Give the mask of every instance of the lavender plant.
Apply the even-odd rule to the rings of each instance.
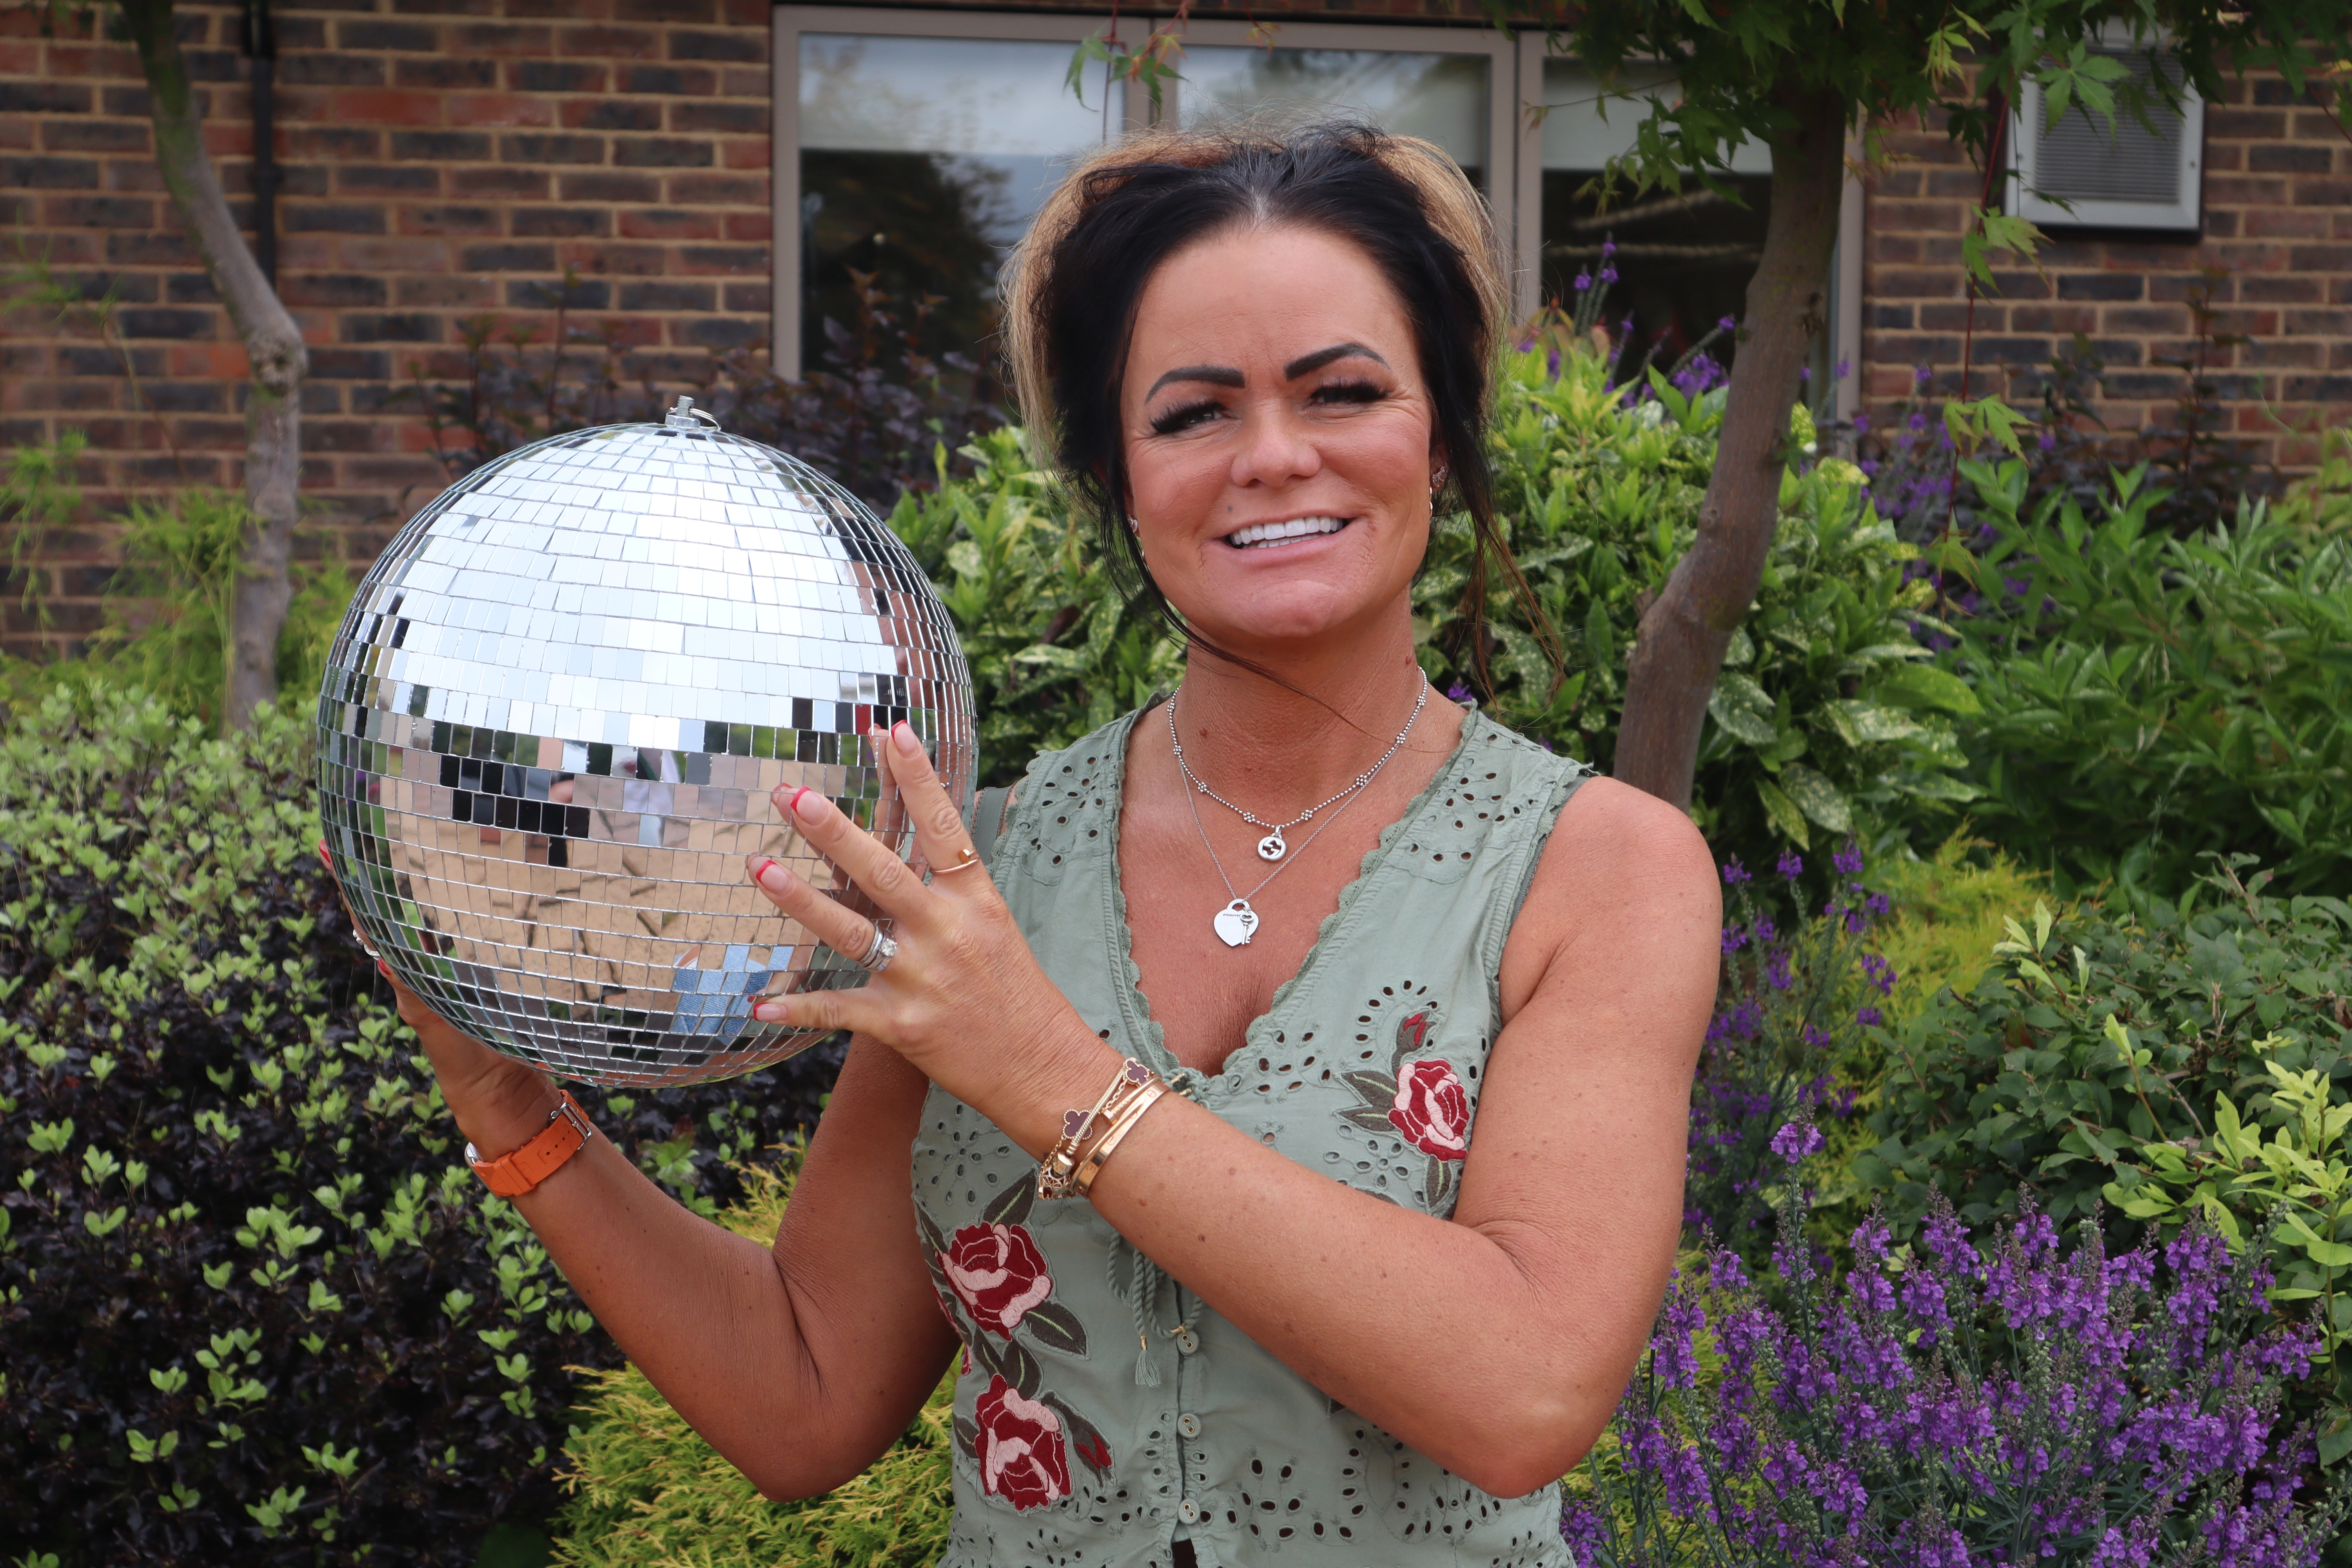
[[[1722,933],[1723,974],[1693,1094],[1685,1183],[1685,1222],[1722,1238],[1752,1266],[1761,1263],[1771,1235],[1770,1209],[1759,1199],[1774,1163],[1768,1144],[1775,1130],[1795,1119],[1845,1121],[1855,1105],[1855,1085],[1871,1078],[1885,1002],[1896,980],[1893,967],[1868,948],[1870,927],[1890,909],[1885,895],[1871,893],[1861,880],[1864,859],[1850,843],[1831,857],[1836,880],[1820,915],[1783,932],[1757,893],[1755,879],[1735,858],[1721,868],[1730,911]],[[1788,851],[1774,867],[1781,898],[1801,902],[1801,857]]]
[[[1562,1528],[1584,1568],[1678,1565],[1810,1568],[2294,1568],[2317,1563],[2352,1498],[2342,1481],[2318,1489],[2309,1430],[2280,1420],[2283,1388],[2314,1349],[2308,1328],[2278,1329],[2266,1316],[2264,1248],[2233,1259],[2219,1234],[2202,1226],[2110,1257],[2095,1222],[2082,1225],[2070,1251],[2049,1217],[2032,1208],[1999,1228],[1981,1250],[1948,1205],[1936,1208],[1916,1247],[1896,1246],[1875,1215],[1852,1233],[1852,1268],[1832,1283],[1823,1253],[1803,1235],[1809,1200],[1794,1169],[1822,1146],[1817,1128],[1793,1121],[1773,1135],[1772,1150],[1789,1166],[1769,1278],[1754,1281],[1736,1253],[1719,1249],[1675,1281],[1647,1354],[1618,1412],[1614,1440],[1573,1476]]]

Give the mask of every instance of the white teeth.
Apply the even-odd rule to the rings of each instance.
[[[1238,548],[1283,542],[1292,539],[1334,532],[1345,526],[1345,519],[1326,516],[1295,519],[1280,522],[1254,525],[1237,531],[1227,537],[1227,542]]]

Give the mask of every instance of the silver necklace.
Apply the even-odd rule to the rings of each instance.
[[[1185,795],[1198,834],[1232,901],[1214,917],[1213,928],[1218,938],[1231,948],[1248,944],[1261,919],[1249,902],[1295,861],[1283,860],[1245,895],[1237,893],[1226,874],[1201,820],[1196,798],[1202,794],[1216,798],[1203,784]],[[1319,836],[1352,803],[1407,738],[1424,703],[1430,688],[1424,678],[1412,715],[1387,752],[1334,800],[1342,802],[1298,847],[1301,858]],[[1181,769],[1183,765],[1180,742],[1175,742],[1174,700],[1171,697],[1169,706],[1171,733]],[[1314,809],[1320,810],[1331,804],[1328,800]]]
[[[1173,699],[1169,705],[1169,724],[1173,750],[1181,772],[1197,795],[1204,795],[1234,813],[1250,825],[1270,829],[1255,845],[1260,858],[1270,862],[1280,861],[1289,849],[1284,833],[1312,819],[1316,814],[1361,791],[1403,742],[1423,705],[1429,688],[1424,678],[1413,712],[1385,754],[1339,793],[1306,809],[1289,822],[1272,824],[1224,799],[1192,772],[1185,758],[1175,723]]]

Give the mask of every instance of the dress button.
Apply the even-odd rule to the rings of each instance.
[[[1198,1504],[1191,1499],[1186,1499],[1180,1503],[1178,1510],[1178,1516],[1181,1521],[1187,1524],[1198,1522],[1201,1513]]]
[[[1175,1332],[1173,1337],[1180,1352],[1186,1354],[1194,1353],[1199,1348],[1199,1338],[1191,1327],[1180,1327]]]
[[[1200,1435],[1202,1425],[1196,1415],[1186,1413],[1181,1416],[1177,1424],[1180,1434],[1188,1438],[1194,1438]]]

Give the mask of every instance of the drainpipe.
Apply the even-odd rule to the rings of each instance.
[[[244,0],[240,47],[250,62],[250,106],[253,151],[251,182],[254,202],[254,255],[260,270],[274,289],[276,283],[277,226],[275,205],[278,177],[274,160],[274,66],[277,54],[273,22],[267,0]]]

